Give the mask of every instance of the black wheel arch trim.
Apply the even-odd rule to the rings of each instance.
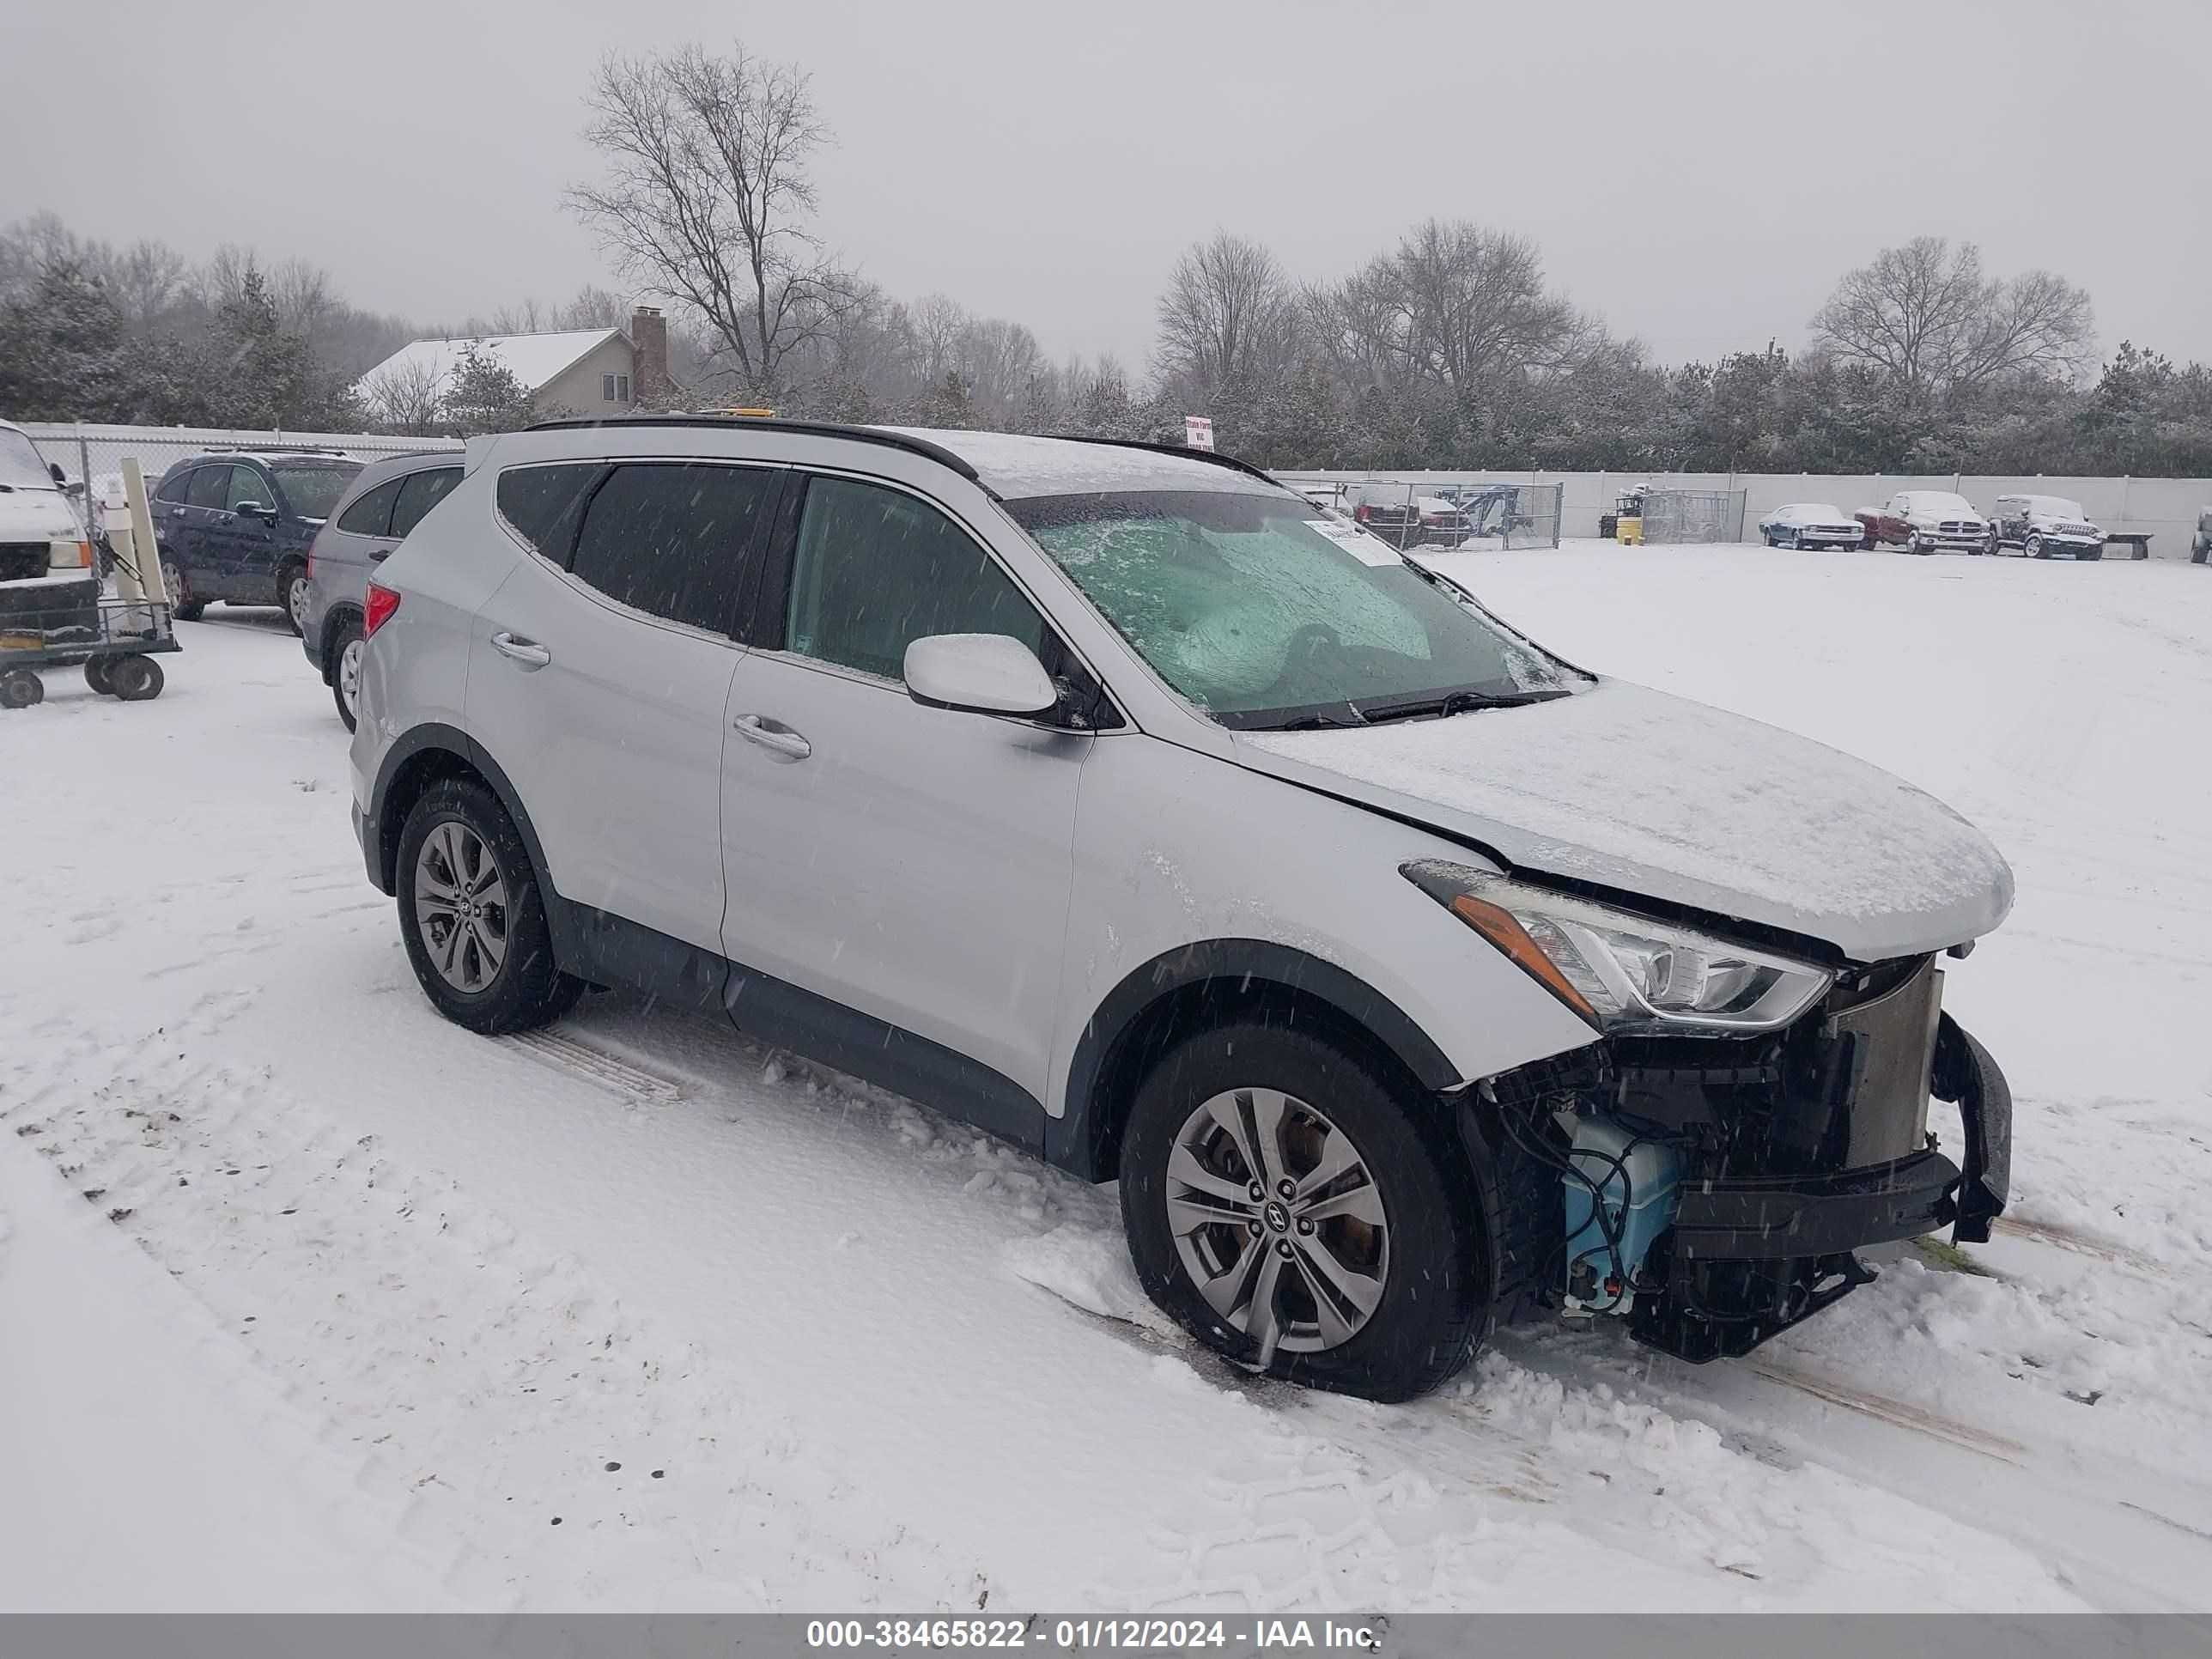
[[[1090,1181],[1110,1180],[1122,1103],[1103,1099],[1102,1087],[1127,1040],[1142,1029],[1146,1016],[1164,1000],[1200,985],[1218,982],[1241,994],[1273,986],[1326,1004],[1340,1016],[1370,1034],[1427,1090],[1439,1092],[1466,1081],[1432,1038],[1391,999],[1349,971],[1304,951],[1266,940],[1226,938],[1194,942],[1160,954],[1125,975],[1098,1004],[1077,1041],[1069,1065],[1062,1115],[1047,1121],[1044,1155],[1053,1164]]]
[[[551,890],[543,846],[511,781],[489,753],[469,735],[450,726],[431,721],[411,728],[391,745],[380,766],[363,826],[364,854],[374,884],[388,895],[396,894],[396,857],[399,825],[385,831],[392,786],[416,758],[428,751],[451,754],[480,775],[495,793],[523,841],[542,887],[550,894]],[[553,920],[556,951],[576,941],[562,939],[562,921]],[[549,906],[549,915],[562,907]]]

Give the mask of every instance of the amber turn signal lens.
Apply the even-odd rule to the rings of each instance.
[[[1598,1027],[1602,1024],[1595,1010],[1534,942],[1509,911],[1464,892],[1450,898],[1448,908],[1579,1016]]]

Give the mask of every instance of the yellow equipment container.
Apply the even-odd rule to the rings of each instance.
[[[1643,544],[1643,521],[1640,516],[1621,516],[1616,521],[1616,540],[1620,545],[1639,545]]]

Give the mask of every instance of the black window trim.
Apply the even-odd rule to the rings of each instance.
[[[442,471],[452,471],[455,475],[454,483],[447,488],[445,495],[450,495],[461,483],[465,470],[457,458],[407,468],[376,487],[381,489],[386,483],[396,485],[392,509],[386,515],[385,536],[390,537],[392,523],[396,520],[398,500],[410,483],[428,474]],[[432,505],[433,508],[442,502],[446,496],[442,495]]]
[[[490,492],[495,518],[502,530],[529,556],[554,568],[566,583],[596,604],[617,613],[742,648],[748,644],[744,630],[750,614],[747,598],[757,583],[759,568],[768,555],[768,538],[777,520],[791,469],[787,463],[747,458],[690,455],[627,456],[614,458],[598,456],[556,458],[518,463],[498,469]],[[624,604],[574,573],[573,566],[581,532],[598,495],[618,468],[634,465],[723,466],[771,472],[767,498],[755,524],[752,541],[743,555],[745,562],[731,602],[727,629],[719,630]],[[508,473],[548,466],[580,466],[598,468],[581,499],[562,555],[557,561],[538,547],[498,508],[499,483]]]
[[[1039,655],[1047,673],[1072,693],[1047,719],[1016,721],[1046,730],[1100,732],[1126,728],[1127,723],[1101,677],[1069,641],[1048,608],[1000,556],[990,539],[962,514],[930,493],[902,480],[823,464],[800,462],[788,465],[782,498],[769,519],[770,539],[759,557],[744,597],[740,642],[754,649],[777,653],[795,663],[907,697],[903,684],[789,649],[786,634],[789,594],[805,498],[815,477],[833,477],[894,490],[935,509],[969,535],[1004,578],[1036,612],[1042,627],[1045,648]]]

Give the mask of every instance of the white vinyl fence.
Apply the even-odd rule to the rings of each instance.
[[[1800,501],[1830,502],[1846,513],[1884,503],[1894,492],[1908,489],[1950,490],[1964,495],[1985,514],[1999,495],[2026,493],[2055,495],[2080,501],[2089,517],[2108,533],[2148,534],[2152,557],[2188,559],[2199,511],[2212,507],[2212,479],[1943,475],[1846,475],[1626,472],[1346,471],[1276,474],[1285,483],[1387,482],[1394,483],[1531,483],[1563,485],[1561,534],[1567,538],[1595,538],[1600,515],[1614,512],[1619,495],[1641,484],[1677,491],[1745,492],[1745,536],[1756,539],[1756,524],[1778,506]]]
[[[303,447],[340,450],[368,460],[392,454],[462,449],[458,439],[176,427],[144,427],[69,422],[22,422],[23,428],[49,464],[59,465],[71,478],[84,480],[94,493],[106,498],[126,458],[136,458],[150,489],[173,461],[205,451],[224,449],[272,449]]]

